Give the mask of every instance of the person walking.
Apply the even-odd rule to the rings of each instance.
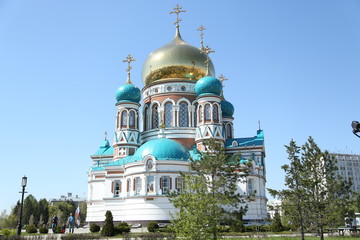
[[[72,213],[71,212],[68,219],[69,233],[74,233],[74,226],[75,220],[73,216],[72,217]]]
[[[52,219],[52,230],[54,234],[56,232],[56,228],[58,223],[58,219],[57,215],[54,215]]]

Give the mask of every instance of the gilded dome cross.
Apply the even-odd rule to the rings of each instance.
[[[126,70],[128,73],[127,81],[126,84],[132,84],[130,77],[130,73],[131,69],[132,69],[131,64],[132,61],[136,61],[137,60],[133,58],[133,55],[132,57],[130,53],[123,62],[127,62],[128,64],[128,68]]]
[[[203,35],[204,35],[203,31],[207,29],[202,25],[200,25],[200,27],[196,30],[200,31],[200,36],[201,42],[200,40],[201,45],[200,49],[203,50],[204,49],[203,40]]]
[[[179,28],[179,23],[182,19],[179,18],[179,13],[186,12],[186,10],[182,10],[182,8],[178,3],[174,9],[174,11],[171,11],[170,14],[171,14],[175,13],[176,15],[176,22],[173,23],[176,25],[176,28]]]
[[[211,60],[209,56],[209,54],[215,52],[215,50],[211,50],[211,49],[207,44],[206,47],[203,48],[202,51],[203,52],[207,55],[207,59],[205,61],[207,69],[207,71],[206,76],[210,76],[209,65],[210,60]]]
[[[224,86],[223,81],[229,80],[222,75],[224,74],[222,74],[217,78],[221,81],[223,88]]]

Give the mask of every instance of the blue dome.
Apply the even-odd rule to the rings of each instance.
[[[210,76],[207,76],[200,79],[196,82],[195,89],[197,95],[199,96],[203,94],[214,94],[219,96],[221,94],[222,90],[222,85],[221,81],[214,77]]]
[[[222,100],[220,103],[222,112],[222,116],[225,117],[232,117],[234,113],[234,109],[233,105],[229,102],[225,100]]]
[[[150,154],[154,156],[156,159],[161,160],[181,160],[186,161],[190,159],[190,155],[188,151],[184,146],[177,142],[173,140],[165,138],[160,138],[158,139],[152,140],[147,142],[140,147],[135,153],[132,157],[135,161],[139,161],[141,160],[146,156]]]
[[[117,102],[124,101],[129,101],[139,103],[141,99],[141,94],[140,89],[131,84],[126,84],[121,86],[117,89],[117,90],[115,94]]]

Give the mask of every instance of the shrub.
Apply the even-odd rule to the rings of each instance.
[[[100,226],[95,223],[92,223],[90,226],[90,231],[93,233],[101,231],[100,230]]]
[[[150,232],[155,232],[158,228],[159,230],[159,226],[157,222],[153,221],[151,222],[147,225],[147,230]]]
[[[37,233],[37,229],[35,225],[28,225],[26,228],[26,232],[29,233]]]
[[[57,226],[55,229],[55,233],[62,233],[62,229],[61,226]]]
[[[115,234],[115,230],[113,222],[113,217],[111,211],[108,210],[105,215],[106,216],[105,223],[100,232],[101,235],[104,236],[114,236]]]
[[[16,235],[16,231],[14,230],[6,229],[2,229],[0,232],[2,234],[6,236],[12,236]]]
[[[82,240],[87,239],[85,240],[98,239],[104,239],[103,237],[98,235],[84,234],[64,234],[66,235],[61,235],[61,240]]]
[[[129,233],[131,229],[131,227],[125,222],[120,222],[116,228],[115,226],[115,230],[116,234],[118,234]]]
[[[39,230],[39,232],[43,234],[47,234],[48,232],[48,228],[44,227],[40,227]]]

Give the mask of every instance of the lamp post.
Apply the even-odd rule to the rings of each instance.
[[[354,135],[355,135],[360,138],[360,135],[357,134],[360,133],[360,123],[357,121],[352,121],[351,127],[352,125]]]
[[[22,192],[19,193],[22,193],[22,196],[20,208],[20,214],[19,223],[17,231],[17,235],[21,235],[22,223],[22,218],[23,204],[25,189],[25,188],[27,184],[27,177],[26,176],[22,177],[22,182],[21,184],[22,188]]]

